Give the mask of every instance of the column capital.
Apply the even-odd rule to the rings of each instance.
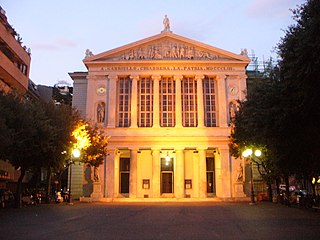
[[[174,75],[173,78],[175,81],[180,80],[184,79],[183,78],[183,75]]]
[[[198,81],[202,80],[206,77],[203,75],[195,75],[195,79]]]
[[[238,80],[239,79],[246,79],[247,77],[248,76],[244,73],[242,74],[240,74],[236,76]]]
[[[152,149],[152,155],[154,156],[156,154],[160,154],[160,149]]]
[[[152,80],[160,80],[161,79],[161,75],[153,75],[151,76]]]
[[[186,149],[180,148],[176,149],[176,147],[174,151],[177,153],[180,152],[182,152]]]
[[[118,78],[118,76],[116,75],[108,75],[108,78],[112,80],[117,80]]]
[[[131,80],[139,80],[139,75],[131,75],[129,76]]]
[[[225,80],[226,79],[228,75],[222,74],[218,74],[216,75],[218,80],[222,79]]]

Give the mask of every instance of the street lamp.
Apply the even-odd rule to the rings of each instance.
[[[253,153],[252,149],[246,149],[242,154],[242,156],[246,158],[249,157],[250,161],[251,178],[251,203],[249,204],[253,205],[255,202],[254,194],[253,177],[253,163],[251,158]],[[258,149],[254,151],[254,155],[257,157],[260,157],[262,153],[259,149]]]
[[[79,158],[81,154],[79,149],[73,149],[71,155],[71,160],[69,167],[70,174],[69,175],[69,190],[68,199],[68,203],[71,204],[71,182],[72,170],[72,166],[73,162],[72,160],[75,158]]]

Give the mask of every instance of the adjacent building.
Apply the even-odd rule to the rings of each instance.
[[[88,49],[83,62],[89,71],[69,73],[74,82],[73,97],[73,106],[80,110],[85,118],[103,129],[110,138],[105,163],[100,168],[100,181],[92,183],[91,169],[81,165],[72,165],[72,192],[75,197],[84,196],[108,200],[123,199],[164,199],[171,198],[180,199],[189,198],[193,199],[216,198],[241,198],[246,196],[244,186],[246,181],[244,172],[245,164],[243,160],[235,159],[229,153],[230,120],[237,109],[236,99],[245,99],[246,87],[246,67],[250,61],[244,50],[241,54],[236,54],[172,33],[167,23],[161,33],[124,46],[94,55]]]
[[[12,26],[8,23],[6,15],[4,10],[0,6],[0,72],[0,89],[7,91],[14,89],[18,90],[22,95],[28,91],[29,78],[30,64],[31,59],[30,55],[30,51],[24,46],[22,46],[22,39]]]

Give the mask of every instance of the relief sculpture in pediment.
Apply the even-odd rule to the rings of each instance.
[[[117,57],[111,58],[114,60],[163,60],[161,59],[168,60],[172,59],[193,60],[218,60],[223,58],[217,54],[214,54],[204,50],[199,49],[193,46],[182,43],[178,43],[167,40],[162,42],[140,47],[135,49],[131,49],[123,54]]]

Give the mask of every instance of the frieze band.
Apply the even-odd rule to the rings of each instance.
[[[145,47],[141,47],[136,49],[132,49],[117,57],[111,58],[114,60],[161,60],[163,59],[168,60],[173,59],[180,60],[178,59],[189,60],[224,60],[226,59],[216,54],[215,54],[195,48],[194,46],[191,46],[166,40],[160,43],[149,45]]]
[[[133,67],[121,66],[115,66],[111,67],[103,67],[99,70],[104,71],[138,71],[155,70],[159,70],[178,71],[182,71],[180,70],[189,71],[233,71],[236,70],[232,67],[224,67],[204,66],[206,67],[200,66],[190,66],[186,67],[172,66],[145,66],[139,67],[131,66]]]

